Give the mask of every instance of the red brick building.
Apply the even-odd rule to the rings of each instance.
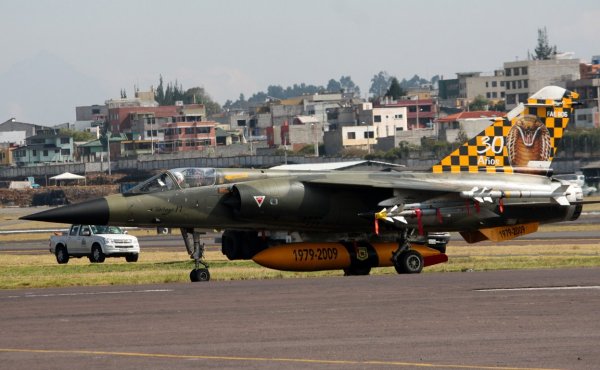
[[[213,147],[217,145],[216,136],[216,130],[217,122],[209,121],[195,122],[175,122],[164,125],[164,142],[159,144],[162,152],[174,152],[198,150],[202,150],[208,147]]]

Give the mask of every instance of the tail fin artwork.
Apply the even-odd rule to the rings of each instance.
[[[526,104],[521,104],[511,111],[504,117],[495,119],[491,125],[432,167],[432,172],[436,173],[449,172],[453,173],[470,172],[551,174],[550,165],[555,155],[557,146],[563,136],[564,132],[573,113],[574,100],[578,98],[578,94],[557,86],[549,86],[542,89],[528,99]]]

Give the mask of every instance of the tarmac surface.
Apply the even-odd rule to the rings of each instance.
[[[177,369],[200,368],[238,369],[399,369],[426,368],[457,369],[597,369],[600,363],[600,267],[556,270],[534,270],[313,278],[129,286],[10,290],[0,291],[0,369]]]

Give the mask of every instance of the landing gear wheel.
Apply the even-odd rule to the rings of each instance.
[[[195,269],[190,272],[190,280],[193,282],[205,281],[209,281],[210,279],[210,274],[208,269],[204,268],[198,268],[200,269]]]
[[[66,247],[62,246],[60,246],[56,248],[55,254],[58,264],[64,264],[68,263],[69,259],[69,256]]]
[[[350,268],[345,268],[343,269],[344,273],[344,276],[360,276],[369,275],[371,268],[372,267],[348,267]]]
[[[92,247],[92,251],[89,257],[90,262],[95,263],[102,263],[104,262],[106,257],[100,246],[96,244]]]
[[[400,274],[410,274],[419,273],[422,271],[424,263],[422,255],[418,252],[414,250],[408,250],[401,253],[396,260],[394,264],[396,271]]]

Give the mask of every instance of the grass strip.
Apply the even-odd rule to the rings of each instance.
[[[63,287],[68,286],[116,285],[188,282],[193,263],[185,252],[148,251],[141,253],[139,263],[126,263],[123,258],[108,259],[102,264],[91,264],[87,258],[71,259],[67,265],[58,265],[51,254],[36,254],[0,253],[0,289]],[[600,266],[600,246],[593,244],[568,244],[515,246],[501,244],[496,246],[448,246],[449,262],[427,268],[423,271],[428,273],[517,269],[592,267]],[[230,280],[296,278],[326,276],[339,276],[344,273],[340,270],[313,272],[285,272],[263,268],[251,261],[229,261],[219,252],[211,251],[207,253],[212,280]],[[370,274],[397,274],[393,268],[373,268]]]

